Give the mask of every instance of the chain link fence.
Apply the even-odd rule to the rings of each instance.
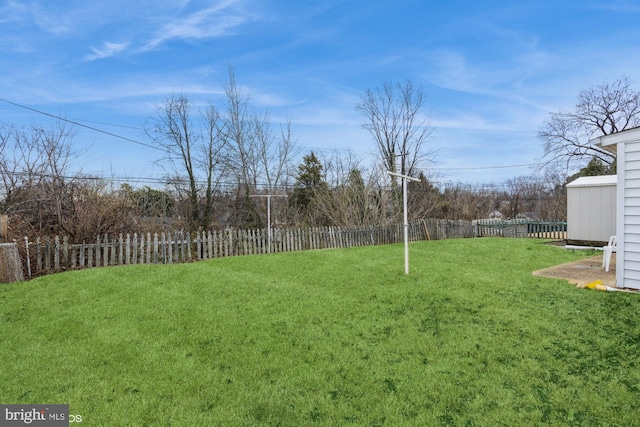
[[[0,283],[11,283],[24,280],[24,277],[21,259],[19,254],[18,245],[15,243],[0,243]]]

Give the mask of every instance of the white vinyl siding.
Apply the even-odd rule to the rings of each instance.
[[[623,260],[621,264],[624,270],[622,274],[624,286],[628,288],[640,289],[640,142],[630,142],[619,144],[618,152],[624,151],[623,159],[625,163],[622,165],[623,171],[624,188],[623,193],[624,225],[623,230],[624,234],[623,241],[624,249],[622,254]]]
[[[616,206],[617,211],[616,218],[617,225],[616,229],[617,241],[616,274],[616,286],[622,288],[640,289],[640,126],[619,132],[594,138],[590,142],[606,150],[616,154],[617,160],[617,183]]]

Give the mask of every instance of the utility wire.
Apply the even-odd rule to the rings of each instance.
[[[55,119],[60,120],[107,135],[149,148],[165,152],[167,151],[174,152],[167,147],[160,147],[145,143],[107,131],[83,124],[78,121],[71,120],[63,117],[58,116],[17,103],[1,98],[0,101],[11,105],[51,117]],[[530,163],[526,164],[504,165],[493,166],[471,167],[435,167],[429,168],[430,170],[443,171],[483,170],[500,169],[522,167],[530,167],[543,165],[543,163]],[[341,148],[333,149],[323,148],[316,148],[301,146],[303,148],[311,149],[315,151],[349,151],[349,149]],[[141,129],[133,127],[97,122],[93,123],[100,123],[105,125],[125,127],[135,129]]]
[[[13,171],[13,172],[6,171],[4,174],[16,177],[37,177],[43,179],[61,179],[69,181],[101,181],[113,183],[160,184],[166,185],[175,184],[189,184],[189,179],[185,177],[126,177],[110,176],[88,175],[62,175],[60,176],[47,173],[34,173]],[[281,184],[273,186],[266,183],[255,183],[255,189],[266,189],[287,191],[293,189],[295,185],[289,184]],[[222,189],[235,189],[242,185],[235,182],[219,182],[215,185]],[[196,184],[203,185],[207,184],[207,180],[195,180]]]
[[[167,151],[166,148],[163,148],[152,145],[106,131],[90,126],[83,124],[79,122],[55,115],[20,104],[1,98],[0,97],[0,101],[34,112],[73,124],[82,127],[101,133],[120,139],[140,145],[149,148],[162,151]]]
[[[529,163],[527,164],[501,165],[497,166],[493,166],[471,167],[455,167],[451,168],[447,167],[439,168],[437,167],[428,169],[432,170],[446,170],[450,171],[457,170],[469,170],[500,169],[507,168],[524,167],[539,166],[545,163]]]

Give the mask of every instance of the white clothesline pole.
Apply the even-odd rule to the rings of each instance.
[[[271,253],[272,239],[271,216],[271,197],[289,197],[286,195],[274,195],[269,194],[265,195],[251,195],[248,197],[265,197],[267,198],[268,222],[267,226],[268,230],[268,253]]]
[[[389,175],[399,177],[402,179],[403,193],[403,208],[404,230],[404,248],[405,270],[405,274],[409,275],[409,261],[408,238],[408,219],[407,196],[407,181],[419,182],[421,180],[405,175],[399,174],[394,172],[388,171]]]

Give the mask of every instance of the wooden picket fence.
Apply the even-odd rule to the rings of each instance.
[[[105,266],[144,264],[173,264],[222,257],[362,246],[398,243],[403,241],[403,224],[386,226],[372,226],[356,228],[342,227],[326,227],[273,229],[270,234],[267,229],[249,230],[232,229],[205,231],[191,234],[182,230],[170,233],[122,234],[115,236],[97,236],[95,241],[78,244],[70,243],[67,236],[37,238],[35,242],[29,242],[25,237],[26,259],[26,276],[30,277],[62,271]],[[471,221],[458,221],[431,219],[413,221],[408,227],[409,241],[475,237],[475,229]]]

